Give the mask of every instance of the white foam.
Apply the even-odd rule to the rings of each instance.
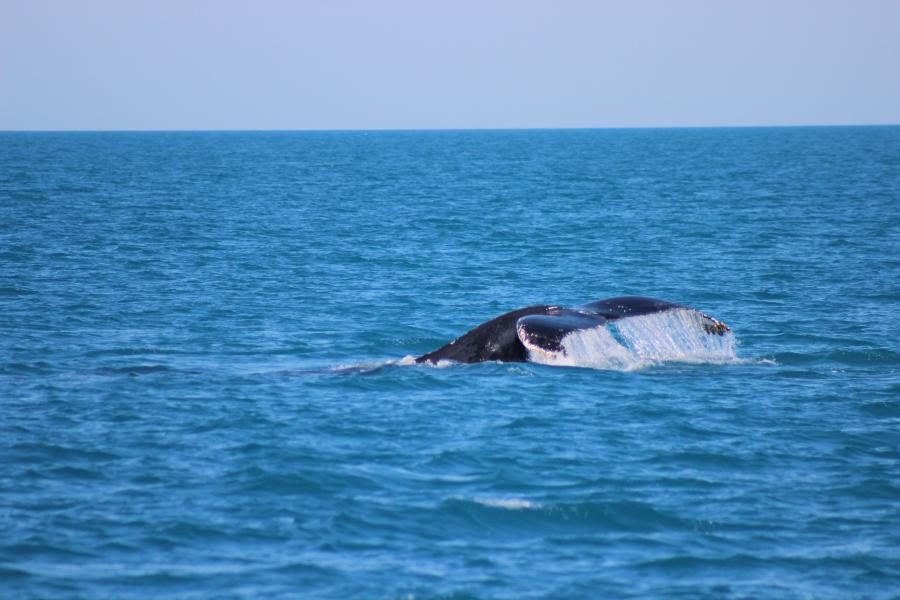
[[[408,355],[398,360],[388,360],[385,365],[408,366],[419,365],[424,367],[437,368],[447,368],[458,364],[457,362],[446,359],[440,359],[436,362],[426,361],[422,363],[418,363],[416,357],[412,355]]]
[[[516,510],[540,508],[540,504],[528,500],[515,498],[502,498],[480,497],[476,497],[472,499],[478,503],[487,506]]]
[[[382,360],[380,361],[370,361],[358,363],[341,363],[330,366],[327,370],[334,373],[367,372],[374,371],[386,365],[393,364],[394,361],[388,360]]]
[[[625,318],[610,322],[600,327],[572,332],[562,339],[563,351],[551,352],[532,346],[528,347],[530,360],[537,363],[560,366],[573,366],[628,371],[663,362],[722,363],[739,362],[736,352],[736,339],[729,330],[721,336],[715,333],[708,333],[704,326],[709,326],[713,321],[698,311],[690,309],[675,309],[652,314]]]

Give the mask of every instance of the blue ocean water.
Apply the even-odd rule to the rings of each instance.
[[[5,598],[628,598],[888,598],[900,588],[900,127],[742,129],[253,133],[0,133],[0,594]],[[529,304],[576,304],[624,294],[650,295],[694,306],[731,325],[738,355],[718,362],[658,360],[632,368],[566,368],[527,363],[459,365],[441,368],[403,364],[496,315]]]

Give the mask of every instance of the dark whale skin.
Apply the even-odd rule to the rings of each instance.
[[[527,362],[527,350],[518,337],[516,328],[519,318],[531,315],[546,315],[556,306],[539,305],[519,309],[505,314],[486,322],[446,345],[417,358],[416,363],[430,362],[435,363],[440,360],[450,360],[463,363],[474,363],[486,361],[517,362]]]
[[[463,363],[474,363],[487,361],[524,362],[528,361],[528,352],[520,337],[525,338],[529,343],[551,351],[561,351],[563,337],[574,331],[601,326],[610,321],[688,307],[670,302],[642,296],[623,296],[589,303],[573,309],[550,305],[536,305],[509,312],[482,324],[444,346],[415,359],[417,363],[435,363],[441,360],[448,360]],[[721,335],[730,330],[726,325],[700,312],[709,322],[704,325],[705,333]]]

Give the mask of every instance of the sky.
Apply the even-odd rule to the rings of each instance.
[[[0,0],[0,130],[410,129],[718,126],[900,123],[900,0],[631,0],[627,1],[579,0],[244,0]]]

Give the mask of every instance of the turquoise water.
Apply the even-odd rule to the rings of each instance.
[[[900,127],[834,128],[423,132],[0,134],[0,588],[4,597],[127,598],[309,597],[314,598],[888,598],[900,584]],[[710,362],[657,360],[623,369],[490,363],[440,368],[401,364],[504,312],[531,304],[577,304],[621,294],[650,295],[695,306],[732,326],[737,354]]]

